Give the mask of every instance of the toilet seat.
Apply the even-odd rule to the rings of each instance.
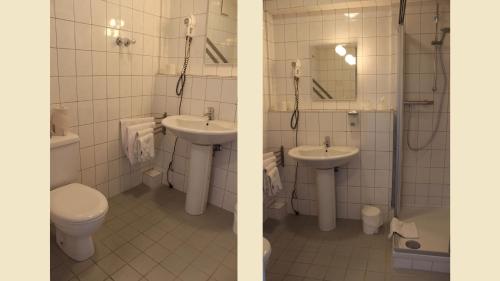
[[[93,188],[77,183],[72,183],[52,190],[50,195],[51,199],[50,212],[51,220],[55,222],[63,222],[66,224],[77,224],[88,223],[102,218],[107,213],[108,207],[107,200],[103,194]]]
[[[269,260],[271,253],[272,250],[270,242],[264,237],[263,240],[263,256],[264,268],[266,268],[269,262]]]
[[[265,238],[263,238],[263,255],[266,257],[270,255],[271,247],[270,242]]]

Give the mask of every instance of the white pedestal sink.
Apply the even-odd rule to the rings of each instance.
[[[205,117],[182,115],[170,116],[162,120],[162,125],[178,137],[185,139],[191,143],[190,162],[188,182],[187,186],[185,210],[189,215],[201,215],[205,211],[208,198],[211,171],[213,151],[213,145],[226,143],[235,140],[237,136],[236,125],[234,122],[230,122],[219,120],[209,120]]]
[[[296,160],[303,165],[315,168],[316,172],[316,178],[318,202],[318,221],[320,230],[325,231],[333,230],[336,226],[336,209],[335,186],[335,181],[334,168],[346,164],[351,159],[359,153],[359,149],[355,147],[343,146],[332,146],[327,148],[326,146],[299,146],[288,151],[289,156]]]

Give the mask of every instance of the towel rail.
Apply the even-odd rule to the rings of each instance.
[[[157,117],[154,117],[154,119],[163,119],[167,117],[167,113],[165,111],[161,116]]]
[[[272,152],[274,155],[276,159],[276,165],[279,166],[284,167],[284,147],[282,146],[280,146],[280,149]],[[266,171],[267,173],[266,169],[263,169],[265,173]]]
[[[273,151],[274,154],[277,159],[277,165],[283,167],[284,167],[284,147],[282,146],[279,147],[281,148],[277,151]]]
[[[155,127],[153,131],[155,135],[156,134],[161,133],[164,135],[166,135],[166,128],[162,126],[160,127]]]
[[[161,134],[166,135],[166,129],[165,127],[161,125],[161,121],[165,118],[167,117],[167,113],[165,111],[162,115],[157,117],[153,116],[153,117],[155,120],[155,124],[160,126],[154,128],[154,134],[163,133]]]

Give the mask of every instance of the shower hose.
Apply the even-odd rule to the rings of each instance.
[[[191,36],[186,36],[185,43],[185,52],[183,65],[180,76],[177,81],[176,88],[176,95],[180,98],[179,103],[178,110],[177,114],[180,115],[181,111],[185,83],[186,81],[186,72],[188,67],[190,56],[190,50],[191,46],[192,38]],[[173,184],[170,180],[170,172],[173,171],[174,156],[175,154],[178,138],[179,137],[175,136],[174,144],[169,163],[166,175],[166,179],[170,188],[173,188]]]
[[[294,78],[294,82],[295,100],[294,108],[290,121],[290,126],[295,132],[295,146],[299,145],[298,144],[298,129],[300,113],[299,106],[299,77],[295,76]],[[297,192],[297,181],[298,167],[298,163],[297,161],[295,168],[294,183],[291,197],[290,201],[291,203],[291,207],[295,214],[295,215],[299,215],[299,213],[296,209],[294,205],[294,199],[298,199]]]
[[[406,132],[406,141],[409,149],[413,151],[419,151],[425,148],[431,144],[437,133],[439,129],[442,118],[444,102],[444,96],[445,96],[448,84],[448,80],[445,69],[444,63],[442,57],[441,50],[441,46],[439,45],[435,47],[434,74],[434,84],[432,89],[434,96],[437,91],[437,67],[438,62],[439,62],[443,76],[443,87],[440,93],[440,100],[438,117],[436,124],[433,129],[431,136],[429,138],[423,145],[419,146],[418,145],[414,146],[410,143],[409,133],[411,130],[411,125],[412,109],[410,106],[410,114],[408,120],[408,129]]]

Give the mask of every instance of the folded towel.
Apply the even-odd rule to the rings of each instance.
[[[127,154],[128,148],[128,127],[133,125],[142,124],[140,123],[154,122],[154,118],[152,117],[146,117],[142,118],[133,118],[121,119],[120,122],[121,135],[122,147],[125,154]]]
[[[127,126],[127,145],[126,154],[129,159],[129,160],[132,165],[136,163],[139,159],[138,160],[138,155],[134,152],[138,152],[134,149],[135,145],[135,142],[137,138],[137,132],[138,132],[145,129],[149,129],[149,128],[153,129],[155,124],[154,122],[146,122],[148,123],[143,123],[135,125]]]
[[[139,162],[144,162],[149,161],[153,159],[155,154],[154,143],[154,135],[152,132],[145,135],[141,136],[136,140],[138,149],[138,153],[137,155]]]
[[[267,176],[267,173],[265,173],[263,179],[264,193],[270,196],[272,196],[273,195],[272,190],[271,182],[269,176]]]
[[[263,156],[263,160],[264,160],[273,156],[274,156],[274,153],[272,152],[267,152],[269,153],[264,153]]]
[[[274,195],[278,193],[283,187],[280,179],[279,172],[277,167],[273,167],[270,171],[267,171],[267,175],[269,176],[271,185],[271,191],[272,195]]]
[[[154,129],[152,128],[145,128],[147,129],[143,129],[136,132],[136,137],[138,137],[145,136],[145,135],[154,133]]]
[[[263,166],[265,167],[272,163],[276,163],[276,159],[277,160],[275,156],[271,156],[273,157],[268,158],[263,161]]]
[[[136,136],[135,138],[133,148],[134,146],[134,150],[133,152],[135,156],[139,155],[141,151],[140,149],[138,140],[139,138],[148,134],[152,134],[154,133],[154,129],[152,128],[145,128],[147,129],[143,129],[136,132]],[[154,146],[154,143],[153,144]]]
[[[275,167],[276,167],[276,163],[274,162],[272,162],[263,168],[267,171],[269,171]]]
[[[388,239],[392,237],[394,233],[396,233],[404,238],[413,239],[415,239],[419,237],[418,235],[418,231],[415,223],[413,222],[405,222],[401,221],[396,218],[391,219],[390,227],[390,231],[388,237]]]

